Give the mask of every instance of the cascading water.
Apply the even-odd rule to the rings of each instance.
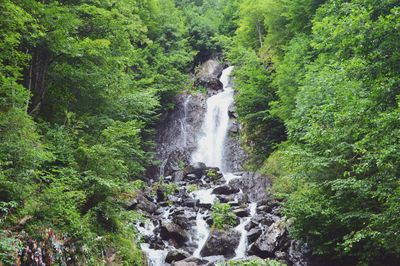
[[[218,167],[221,171],[226,185],[232,180],[241,177],[231,173],[225,165],[223,160],[226,149],[225,150],[229,127],[229,107],[234,103],[234,91],[230,83],[230,77],[233,67],[227,67],[222,73],[220,80],[223,85],[223,91],[207,99],[207,107],[201,133],[198,137],[197,146],[191,157],[191,163],[203,162],[207,167]],[[190,240],[195,248],[191,250],[192,257],[202,258],[201,253],[204,246],[210,234],[210,227],[206,220],[209,219],[210,211],[206,209],[197,207],[193,223],[191,226],[191,232],[195,235],[190,236]],[[248,206],[250,215],[240,219],[240,224],[233,229],[240,233],[240,240],[235,252],[235,258],[245,258],[247,251],[247,232],[245,228],[256,211],[256,203],[252,203]],[[157,250],[152,248],[147,244],[142,244],[143,251],[147,254],[149,266],[160,266],[169,265],[165,262],[169,249],[174,248],[167,241],[163,241],[165,248]],[[200,182],[200,189],[189,194],[191,198],[197,200],[200,204],[207,205],[213,204],[217,197],[212,193],[213,187],[202,178]],[[186,130],[187,122],[187,107],[191,98],[188,96],[183,104],[183,117],[181,116],[177,122],[181,132],[179,134],[178,139],[183,145],[187,145],[188,137]],[[138,228],[143,234],[149,236],[159,231],[150,226],[150,228]],[[170,209],[164,208],[162,215],[158,216],[158,220],[169,221]],[[241,190],[234,198],[233,203],[238,205],[238,196],[243,194]],[[223,260],[224,256],[214,256],[214,259]],[[163,173],[164,163],[161,168]]]
[[[207,109],[203,126],[203,135],[199,138],[197,150],[192,154],[192,162],[202,162],[211,167],[219,167],[224,173],[225,169],[224,170],[222,158],[223,158],[225,141],[227,136],[229,124],[229,115],[228,113],[229,107],[234,101],[234,91],[230,84],[230,75],[233,69],[232,66],[225,69],[222,73],[220,80],[223,85],[224,91],[207,99]]]

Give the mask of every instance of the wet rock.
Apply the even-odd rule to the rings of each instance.
[[[174,179],[173,173],[182,170],[182,163],[188,164],[192,153],[196,146],[196,134],[201,128],[204,118],[205,106],[206,108],[205,96],[200,93],[191,95],[190,94],[182,94],[176,97],[174,109],[164,113],[157,124],[156,131],[156,149],[155,159],[161,162],[160,166],[151,167],[147,172],[147,176],[157,178],[162,175],[165,176],[173,174],[172,175]]]
[[[237,208],[239,209],[234,209],[233,212],[235,214],[239,217],[248,217],[250,214],[249,210],[246,208]]]
[[[260,175],[260,174],[252,172],[244,172],[241,178],[231,180],[228,184],[238,190],[241,189],[244,194],[246,194],[251,202],[256,202],[267,198],[268,195],[266,189],[271,186],[271,182],[269,177]]]
[[[184,177],[184,172],[181,170],[177,171],[175,171],[172,175],[173,182],[177,183],[178,182],[183,181]]]
[[[133,200],[127,203],[128,207],[127,206],[128,210],[139,209],[146,212],[151,214],[155,212],[157,209],[157,205],[148,199],[148,197],[146,197],[143,191],[139,191],[136,196]]]
[[[223,84],[219,80],[218,76],[222,73],[223,67],[223,66],[216,61],[211,59],[202,64],[196,74],[195,86],[202,86],[208,89],[209,90],[218,91],[223,89]]]
[[[240,238],[240,233],[232,229],[230,230],[216,230],[212,231],[200,253],[203,256],[222,255],[227,258],[232,258],[235,254],[235,250],[239,244]]]
[[[183,205],[189,207],[193,207],[191,208],[198,206],[200,202],[197,198],[197,200],[195,199],[186,199],[183,203]]]
[[[194,181],[199,179],[199,177],[197,175],[193,174],[187,174],[185,177],[186,180]]]
[[[310,256],[309,255],[310,251],[307,246],[299,241],[293,240],[291,240],[290,243],[288,251],[288,257],[287,255],[288,261],[290,261],[293,265],[298,266],[304,266],[309,265]]]
[[[211,209],[212,205],[211,203],[199,203],[199,207],[206,209]]]
[[[162,221],[161,224],[161,230],[160,234],[163,240],[174,240],[180,246],[182,246],[189,238],[187,231],[177,224],[173,222],[166,221]]]
[[[209,262],[207,260],[194,257],[190,257],[183,260],[175,262],[172,263],[171,266],[194,266],[205,265]]]
[[[149,241],[150,243],[149,247],[152,249],[159,250],[165,249],[165,245],[163,241],[161,240],[163,239],[160,239],[154,236],[152,236]]]
[[[180,215],[178,215],[173,217],[172,221],[183,228],[183,229],[190,230],[190,228],[194,225],[188,217],[184,214]]]
[[[235,195],[217,195],[218,200],[222,203],[224,203],[233,202],[235,199]]]
[[[228,130],[232,133],[238,133],[239,131],[239,126],[237,122],[235,121],[230,121],[228,128]]]
[[[276,250],[282,250],[285,248],[284,245],[286,241],[286,237],[287,233],[285,223],[282,221],[278,221],[270,226],[255,242],[251,247],[249,253],[252,255],[256,255],[260,257],[265,258],[272,256]]]
[[[165,260],[167,263],[171,263],[175,261],[180,261],[185,259],[191,256],[190,255],[188,252],[187,252],[183,250],[179,249],[171,249],[168,253]]]
[[[186,166],[183,171],[185,175],[194,174],[199,177],[200,177],[204,174],[207,169],[207,167],[204,163],[200,162],[197,162]]]
[[[221,185],[223,186],[218,186],[213,189],[212,194],[219,194],[228,195],[232,194],[237,193],[240,191],[239,189],[228,185]]]
[[[248,242],[251,243],[257,240],[262,233],[262,229],[260,227],[256,227],[251,229],[250,229],[247,234]]]

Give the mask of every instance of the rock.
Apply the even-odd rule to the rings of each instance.
[[[231,258],[235,256],[235,250],[239,244],[240,238],[240,233],[233,229],[229,230],[216,230],[212,231],[210,235],[206,241],[205,244],[200,252],[201,256],[205,256],[222,255],[227,258]]]
[[[189,239],[189,235],[188,235],[187,231],[177,224],[173,222],[166,221],[162,221],[161,224],[161,230],[160,234],[163,240],[175,240],[178,245],[181,246]]]
[[[183,203],[184,206],[191,207],[195,207],[199,205],[200,201],[201,200],[196,199],[198,200],[194,199],[186,199]]]
[[[309,265],[310,256],[309,255],[310,251],[307,246],[299,241],[293,240],[291,240],[290,243],[288,251],[288,259],[293,265],[298,266],[304,266]]]
[[[251,229],[250,229],[247,234],[248,242],[251,243],[257,240],[262,233],[262,229],[259,227],[255,227]]]
[[[181,215],[174,216],[172,219],[172,221],[183,228],[183,229],[190,230],[193,224],[192,223],[188,217],[184,214],[181,214]]]
[[[255,242],[251,247],[249,253],[252,255],[256,255],[262,258],[272,257],[276,250],[283,250],[286,239],[287,232],[285,224],[283,221],[278,221],[270,226]]]
[[[252,172],[245,172],[241,178],[231,180],[229,183],[230,186],[238,190],[241,189],[244,194],[246,194],[251,202],[256,202],[267,198],[268,195],[266,189],[271,186],[271,182],[269,177],[265,176],[261,176],[260,174]]]
[[[218,76],[222,73],[223,67],[223,66],[219,64],[216,60],[211,59],[202,64],[196,74],[195,86],[202,86],[206,88],[210,91],[218,91],[223,89],[223,84],[219,80]]]
[[[188,252],[187,252],[183,250],[179,249],[171,249],[168,253],[165,260],[167,263],[171,263],[175,261],[180,261],[185,259],[191,256],[190,255]]]
[[[236,133],[235,134],[239,132],[239,126],[237,122],[235,121],[230,121],[229,124],[228,129],[229,127],[229,131],[232,133]]]
[[[145,195],[143,191],[138,191],[137,195],[136,195],[135,199],[134,199],[128,203],[127,202],[128,208],[127,206],[128,210],[139,209],[146,212],[151,214],[155,212],[157,209],[157,205],[148,199]]]
[[[171,110],[163,113],[156,125],[156,135],[155,160],[161,162],[160,166],[155,166],[148,169],[147,176],[157,179],[162,175],[165,176],[171,175],[178,180],[175,181],[181,180],[182,176],[179,176],[182,170],[182,163],[189,164],[192,153],[196,146],[197,142],[196,136],[201,128],[206,108],[205,96],[199,92],[195,94],[182,94],[177,96],[175,102],[175,107]],[[178,176],[173,174],[177,172]]]
[[[185,175],[191,174],[195,174],[196,176],[200,176],[200,178],[207,169],[207,167],[204,163],[200,162],[197,162],[186,166],[183,170]]]
[[[235,199],[235,195],[217,195],[218,200],[222,203],[224,203],[233,202]]]
[[[187,174],[184,178],[187,180],[194,181],[199,180],[199,177],[195,174]]]
[[[223,186],[218,186],[213,189],[212,194],[219,194],[228,195],[232,194],[237,193],[240,191],[239,189],[228,185],[221,185]]]
[[[184,177],[184,172],[181,170],[177,171],[176,171],[172,174],[172,178],[173,182],[177,183],[178,182],[183,181]]]
[[[172,263],[171,266],[194,266],[205,265],[209,262],[207,260],[194,257],[190,257],[183,260],[175,262]]]
[[[237,215],[235,216],[242,217],[248,217],[250,214],[249,210],[246,208],[238,208],[240,209],[235,209],[234,208],[233,213]]]
[[[231,118],[238,118],[238,114],[236,112],[236,106],[233,102],[229,107],[228,109],[228,113]]]
[[[199,207],[206,209],[211,209],[212,205],[211,203],[199,203]]]

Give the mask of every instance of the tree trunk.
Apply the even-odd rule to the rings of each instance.
[[[24,85],[31,91],[32,95],[31,101],[28,110],[29,114],[33,114],[38,112],[46,93],[46,77],[47,71],[49,67],[51,58],[50,52],[46,49],[37,48],[33,53],[32,58],[31,65],[29,69],[25,71],[24,80]]]

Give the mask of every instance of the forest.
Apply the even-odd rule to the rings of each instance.
[[[396,0],[69,0],[0,0],[0,265],[146,265],[146,260],[140,247],[141,237],[132,224],[143,220],[141,213],[126,209],[126,202],[151,183],[148,169],[160,164],[154,158],[156,128],[164,114],[173,109],[177,95],[202,90],[193,85],[193,74],[200,64],[213,57],[234,66],[235,101],[241,129],[240,142],[249,156],[244,168],[272,177],[272,187],[265,189],[282,205],[282,214],[291,221],[290,236],[309,245],[313,257],[324,265],[396,265],[400,258],[400,3]],[[41,264],[19,264],[27,241],[40,242],[51,258]],[[64,252],[48,247],[50,242],[62,244]],[[107,263],[111,253],[117,256],[113,264]]]

